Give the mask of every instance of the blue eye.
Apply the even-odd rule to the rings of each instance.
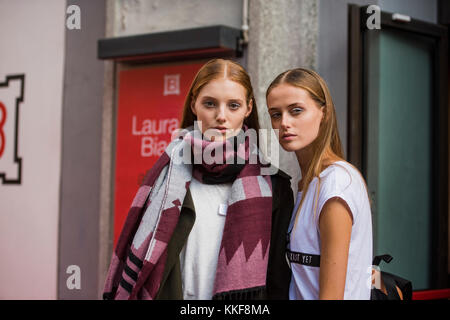
[[[277,112],[273,112],[275,113],[270,114],[270,117],[273,119],[279,119],[281,117],[281,113]]]
[[[206,107],[209,108],[215,107],[215,103],[212,101],[206,101],[202,104]]]
[[[238,109],[240,106],[240,104],[238,103],[230,103],[229,107],[234,110]]]
[[[303,110],[303,108],[293,108],[291,111],[291,113],[296,114],[298,114],[302,112]]]

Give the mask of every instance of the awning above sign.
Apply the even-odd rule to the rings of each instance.
[[[241,34],[241,30],[225,26],[220,25],[172,31],[103,39],[98,40],[98,58],[104,60],[108,59],[120,61],[161,61],[195,59],[213,56],[240,56],[242,52],[240,42]]]

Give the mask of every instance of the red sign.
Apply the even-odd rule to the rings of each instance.
[[[146,172],[151,168],[170,142],[172,132],[179,127],[185,98],[195,75],[203,63],[174,65],[124,70],[120,72],[119,78],[117,128],[115,182],[114,247],[116,244],[130,206]]]

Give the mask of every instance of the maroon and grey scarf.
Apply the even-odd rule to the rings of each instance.
[[[145,178],[134,199],[112,257],[106,281],[103,295],[105,299],[154,299],[159,290],[166,262],[168,245],[178,221],[182,205],[192,177],[206,184],[232,182],[231,190],[216,272],[213,294],[213,298],[225,297],[230,293],[243,293],[260,292],[265,288],[271,228],[272,198],[272,188],[270,176],[261,174],[262,163],[258,160],[260,155],[256,145],[249,143],[249,139],[242,130],[237,136],[221,142],[205,141],[197,130],[184,130],[180,136],[172,141]],[[257,161],[248,161],[254,158],[255,153]]]

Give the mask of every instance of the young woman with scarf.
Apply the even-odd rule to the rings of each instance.
[[[352,299],[365,300],[370,299],[372,250],[372,229],[370,203],[365,182],[358,170],[343,159],[334,106],[327,85],[317,73],[310,70],[298,68],[281,73],[270,85],[266,94],[268,108],[273,128],[279,130],[279,142],[286,151],[295,152],[302,174],[298,187],[299,191],[289,230],[289,243],[286,254],[292,269],[292,278],[290,288],[290,299]]]
[[[205,64],[196,75],[186,98],[179,136],[173,140],[145,178],[135,197],[111,260],[104,291],[104,299],[288,299],[290,271],[285,259],[286,234],[293,206],[293,200],[289,177],[280,171],[275,174],[266,174],[261,160],[257,141],[252,141],[248,132],[259,129],[256,105],[249,76],[239,64],[228,60],[214,59]]]

